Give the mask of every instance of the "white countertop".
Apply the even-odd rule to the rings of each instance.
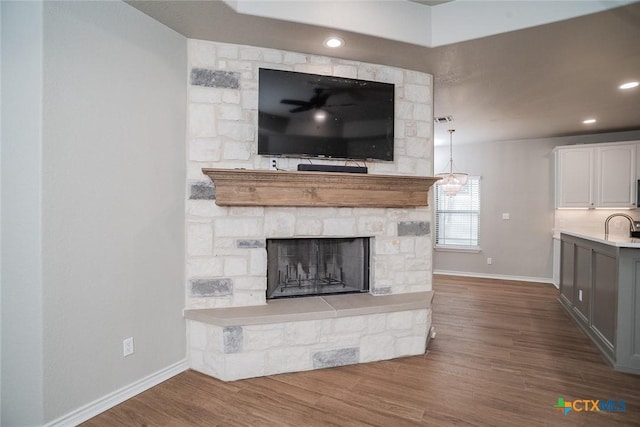
[[[640,238],[632,238],[625,235],[615,234],[605,235],[604,233],[588,232],[577,232],[568,230],[556,229],[554,232],[554,238],[557,233],[558,238],[561,233],[580,238],[586,239],[616,247],[629,248],[640,248]]]

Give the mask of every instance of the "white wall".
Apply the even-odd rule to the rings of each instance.
[[[122,2],[32,2],[26,18],[34,26],[27,31],[37,49],[28,48],[23,28],[3,28],[3,39],[15,37],[14,49],[36,62],[3,75],[3,86],[16,86],[15,98],[23,101],[30,109],[12,110],[10,119],[22,134],[41,131],[41,135],[24,135],[27,147],[5,137],[11,130],[3,128],[3,224],[3,266],[10,262],[17,243],[25,246],[30,236],[34,242],[19,257],[20,265],[3,274],[2,324],[3,377],[2,425],[36,425],[49,422],[185,359],[185,327],[181,312],[184,306],[184,235],[186,92],[186,39]],[[135,355],[122,357],[122,340],[132,335],[135,339]],[[16,346],[15,336],[27,341],[36,351]],[[11,231],[24,221],[27,234]],[[4,123],[10,121],[4,104]],[[35,90],[42,81],[40,93]]]
[[[481,176],[481,198],[480,253],[469,253],[434,251],[434,273],[448,271],[481,276],[502,276],[526,279],[552,281],[552,230],[554,226],[553,147],[561,145],[621,141],[638,139],[640,131],[543,139],[471,144],[456,145],[454,138],[453,157],[456,171]],[[435,172],[446,170],[449,157],[449,146],[434,147]],[[502,213],[510,213],[510,220],[502,220]],[[485,263],[488,257],[492,258],[492,266]]]

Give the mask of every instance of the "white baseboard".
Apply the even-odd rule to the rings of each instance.
[[[189,364],[186,358],[144,378],[111,393],[46,424],[45,427],[62,427],[75,426],[125,401],[146,390],[159,384],[189,368]]]
[[[433,274],[452,276],[472,277],[492,279],[503,280],[520,281],[538,283],[551,284],[555,285],[553,278],[530,277],[524,276],[514,276],[493,274],[489,274],[470,272],[465,272],[442,270],[433,270]]]

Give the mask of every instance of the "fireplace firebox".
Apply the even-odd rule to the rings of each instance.
[[[267,239],[266,245],[267,253],[267,299],[346,293],[367,292],[369,288],[369,256],[370,237],[355,237],[353,238],[305,238],[283,239]]]

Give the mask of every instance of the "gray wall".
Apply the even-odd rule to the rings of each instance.
[[[2,351],[2,426],[40,425],[43,418],[43,392],[42,291],[43,285],[42,270],[41,202],[42,194],[41,171],[42,128],[41,117],[42,81],[42,4],[35,2],[1,2],[2,19],[2,163],[0,168],[2,189],[1,233],[2,267],[1,273]]]
[[[1,214],[0,216],[0,300],[1,300],[2,260],[2,227]],[[2,98],[2,91],[1,87],[2,77],[2,66],[0,65],[0,141],[2,138]],[[0,402],[2,402],[2,374],[2,368],[1,370],[2,362],[2,341],[0,337]],[[2,174],[0,171],[0,214],[2,211]],[[2,63],[2,31],[0,30],[0,64]],[[0,302],[0,336],[1,338],[2,322],[2,306]],[[2,29],[2,8],[0,5],[0,29]],[[2,144],[0,144],[0,170],[2,163]],[[2,419],[1,403],[0,406],[0,423]]]
[[[2,167],[2,242],[4,267],[14,258],[20,263],[2,271],[2,425],[35,425],[48,422],[186,358],[185,328],[181,313],[184,306],[184,236],[186,89],[187,39],[121,2],[48,2],[6,7],[3,1],[3,20],[9,21],[5,9],[27,9],[25,20],[31,27],[27,36],[22,28],[3,28],[3,42],[32,60],[27,70],[20,65],[13,75],[3,72],[3,123],[14,123],[22,140],[12,138],[11,129],[3,128]],[[15,87],[15,98],[27,106],[7,114],[4,87]],[[133,335],[136,354],[123,359],[122,340]]]
[[[454,136],[453,157],[456,171],[481,176],[481,198],[480,253],[434,251],[434,273],[448,271],[481,276],[505,276],[552,281],[552,230],[554,225],[553,148],[560,145],[621,141],[639,139],[639,131],[530,140],[456,145]],[[449,155],[448,145],[434,147],[435,172],[441,172],[447,168]],[[502,213],[510,213],[510,220],[502,220]],[[492,257],[493,265],[487,265],[487,257]]]

